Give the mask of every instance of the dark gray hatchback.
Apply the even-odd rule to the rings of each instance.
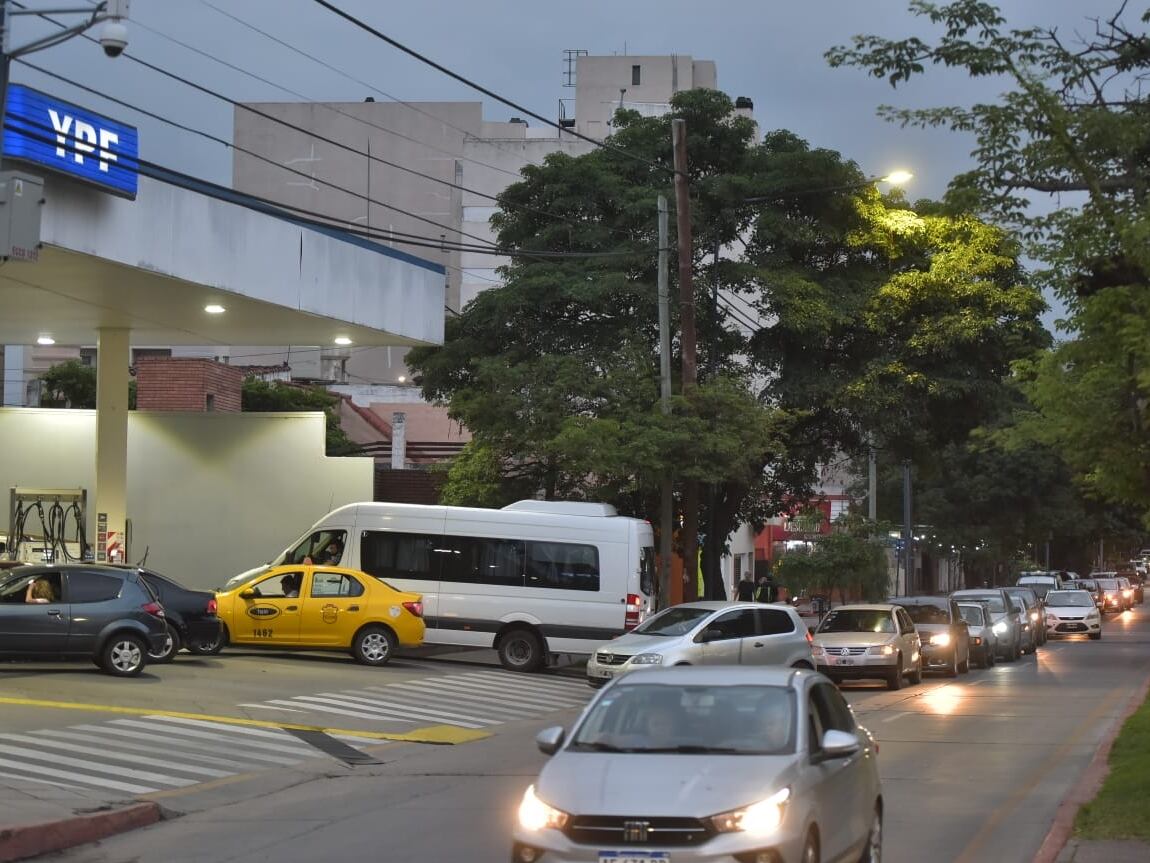
[[[138,675],[147,664],[149,651],[161,650],[167,637],[163,609],[153,593],[134,571],[96,565],[24,566],[0,574],[0,656],[11,659],[58,659],[89,658],[108,674],[125,677]]]

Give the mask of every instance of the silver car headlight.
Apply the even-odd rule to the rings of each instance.
[[[1003,621],[999,621],[994,624],[992,628],[993,632],[999,635],[1005,634],[1008,628],[1007,624]]]
[[[538,798],[535,793],[534,786],[530,785],[526,790],[518,810],[518,818],[520,826],[529,831],[537,831],[544,828],[549,828],[561,829],[566,823],[568,819],[568,814],[551,806]]]
[[[790,796],[790,787],[785,787],[766,799],[742,808],[713,816],[710,820],[715,830],[720,833],[743,832],[756,837],[767,837],[776,832],[780,825]]]
[[[629,663],[631,665],[659,665],[663,663],[664,658],[661,654],[653,653],[641,653],[632,657]]]
[[[934,646],[945,647],[951,643],[951,637],[949,633],[936,633],[930,637],[930,644]]]
[[[894,646],[890,644],[882,645],[869,647],[867,650],[868,654],[873,655],[878,655],[889,656],[894,654],[895,650]]]

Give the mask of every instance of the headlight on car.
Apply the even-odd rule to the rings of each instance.
[[[821,645],[817,644],[813,644],[811,647],[811,651],[813,656],[825,656],[826,652],[825,648]]]
[[[949,633],[936,633],[930,637],[930,644],[939,647],[947,647],[951,642],[951,637]]]
[[[664,658],[661,654],[653,653],[642,653],[632,657],[630,661],[630,665],[659,665],[663,663]]]
[[[790,788],[784,788],[765,799],[740,809],[713,816],[710,820],[715,830],[720,833],[743,832],[756,837],[767,837],[776,832],[781,823],[790,795]]]
[[[519,824],[527,831],[536,831],[547,827],[561,829],[566,823],[569,815],[540,800],[536,795],[533,784],[526,789],[518,811]]]
[[[1030,615],[1031,620],[1037,622],[1039,618],[1039,615],[1037,611],[1032,611]]]
[[[992,631],[998,635],[1002,635],[1006,633],[1008,628],[1006,623],[1003,621],[997,621],[992,627]]]
[[[1056,615],[1052,615],[1048,614],[1046,617],[1046,622],[1048,626],[1058,625],[1059,619]]]
[[[895,649],[893,645],[888,644],[884,645],[874,646],[868,648],[867,652],[871,655],[878,655],[889,656],[895,654]]]

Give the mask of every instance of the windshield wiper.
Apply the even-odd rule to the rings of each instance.
[[[709,746],[697,745],[682,745],[666,747],[641,748],[629,750],[634,752],[649,753],[703,754],[736,754],[745,751],[734,747]]]
[[[592,742],[573,742],[568,749],[580,751],[608,752],[615,753],[636,751],[629,748],[621,748],[609,743],[598,741]]]

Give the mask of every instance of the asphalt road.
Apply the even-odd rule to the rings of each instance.
[[[539,727],[571,721],[588,696],[577,679],[555,674],[530,678],[506,675],[495,667],[438,660],[401,660],[391,669],[362,669],[336,658],[243,655],[180,662],[157,671],[154,682],[115,681],[73,670],[46,672],[27,666],[0,669],[0,696],[37,701],[66,698],[75,703],[123,703],[141,711],[138,716],[114,717],[82,709],[0,703],[0,741],[15,726],[23,737],[98,747],[102,734],[148,734],[149,749],[136,748],[161,762],[192,746],[221,759],[275,758],[234,768],[226,777],[195,776],[172,782],[183,767],[147,769],[153,778],[115,778],[152,789],[140,796],[158,800],[181,818],[58,856],[74,863],[183,863],[189,861],[311,863],[317,860],[507,860],[510,826],[520,794],[544,760],[531,741]],[[1040,845],[1060,802],[1150,670],[1150,606],[1108,621],[1103,641],[1052,642],[1035,656],[950,680],[935,678],[896,693],[866,684],[846,684],[844,688],[862,722],[878,736],[887,807],[885,858],[896,863],[1029,860]],[[450,747],[395,743],[379,746],[354,736],[356,731],[407,730],[441,722],[465,724],[486,738]],[[280,736],[276,721],[336,725],[335,735],[381,763],[353,765]],[[211,717],[241,716],[269,722],[234,733]],[[72,751],[77,774],[99,756]],[[161,707],[193,718],[149,715]],[[196,765],[226,772],[221,764],[201,761]]]

